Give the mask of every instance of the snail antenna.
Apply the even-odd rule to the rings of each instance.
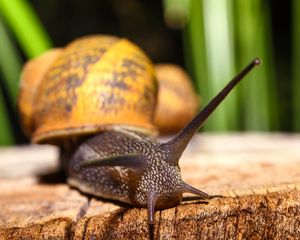
[[[148,214],[148,223],[150,224],[154,224],[155,210],[155,206],[157,198],[158,197],[154,194],[151,194],[151,192],[148,196],[147,202]]]
[[[177,164],[180,157],[193,136],[204,123],[211,114],[237,84],[256,66],[260,64],[260,59],[256,58],[239,73],[215,96],[194,118],[184,129],[179,132],[177,136],[168,142],[163,144],[165,146],[169,149],[171,154],[170,161]]]
[[[209,197],[209,195],[202,191],[197,189],[186,183],[182,183],[183,192],[186,193],[191,193],[203,199],[208,199]]]

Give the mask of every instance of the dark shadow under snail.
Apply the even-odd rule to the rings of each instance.
[[[97,196],[116,200],[130,204],[137,207],[148,207],[148,220],[149,224],[153,224],[155,210],[169,208],[180,204],[183,193],[192,193],[204,199],[209,197],[207,194],[193,187],[182,181],[180,170],[178,163],[183,152],[193,136],[215,109],[248,72],[261,62],[259,59],[254,59],[251,63],[229,82],[221,92],[209,102],[207,106],[182,130],[171,140],[165,143],[160,143],[154,138],[139,132],[127,130],[116,127],[110,130],[102,132],[88,139],[81,144],[68,162],[67,170],[69,178],[68,183],[84,192]]]

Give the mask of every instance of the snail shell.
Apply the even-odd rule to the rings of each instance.
[[[190,78],[181,67],[173,64],[156,64],[154,70],[151,62],[141,50],[127,40],[104,35],[80,38],[74,41],[64,48],[49,50],[39,57],[28,62],[22,71],[21,88],[19,99],[19,107],[23,128],[27,136],[31,137],[33,142],[45,142],[57,144],[62,144],[57,140],[80,135],[90,134],[114,127],[120,127],[137,130],[152,135],[156,135],[158,130],[160,134],[176,133],[186,125],[195,115],[199,107],[199,99],[193,89]],[[157,94],[157,80],[159,89]]]
[[[34,84],[32,84],[33,79],[29,65],[24,69],[19,102],[21,117],[25,127],[25,132],[31,133],[32,142],[52,142],[59,139],[85,134],[90,134],[114,127],[132,129],[149,134],[155,133],[156,129],[152,121],[156,104],[157,92],[157,83],[153,66],[150,60],[138,47],[127,40],[109,36],[92,36],[78,39],[74,41],[61,50],[50,51],[37,60],[38,63],[47,57],[52,57],[44,64],[46,71],[41,75],[39,72]],[[30,85],[37,88],[26,93]]]
[[[173,64],[156,64],[155,67],[156,76],[158,80],[159,84],[158,99],[158,103],[155,114],[154,123],[158,127],[160,134],[170,134],[179,132],[183,127],[189,123],[199,110],[199,103],[200,101],[193,88],[191,79],[188,75],[180,66]]]

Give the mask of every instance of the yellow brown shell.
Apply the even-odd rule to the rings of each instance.
[[[155,124],[158,128],[160,133],[163,134],[175,133],[179,131],[186,125],[189,123],[199,110],[199,98],[196,94],[193,88],[191,79],[188,75],[182,68],[177,65],[173,64],[157,64],[155,66],[156,76],[158,80],[159,84],[158,99],[158,103],[155,114]]]
[[[22,81],[19,103],[21,118],[26,119],[27,132],[31,132],[32,142],[48,142],[54,139],[92,133],[115,126],[140,130],[146,133],[152,133],[156,131],[152,122],[157,96],[157,84],[152,63],[148,58],[137,46],[125,39],[102,35],[79,38],[72,42],[64,48],[53,58],[48,67],[39,78],[37,86],[34,91],[31,102],[32,109],[28,111],[28,103],[25,104],[25,98],[30,93],[21,93],[29,88],[23,88],[26,84]],[[26,66],[23,72],[26,73]]]
[[[21,118],[21,122],[23,127],[23,129],[26,135],[30,136],[33,130],[33,118],[34,98],[38,87],[43,78],[45,73],[53,62],[61,52],[61,49],[52,49],[47,51],[39,57],[27,62],[24,67],[21,76],[20,87],[20,91],[18,101],[18,105]]]

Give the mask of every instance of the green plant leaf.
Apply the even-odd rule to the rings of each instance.
[[[9,25],[13,31],[27,56],[27,57],[31,58],[39,55],[47,49],[51,47],[51,42],[46,32],[43,28],[35,12],[31,6],[26,0],[0,0],[0,12],[4,19]]]

